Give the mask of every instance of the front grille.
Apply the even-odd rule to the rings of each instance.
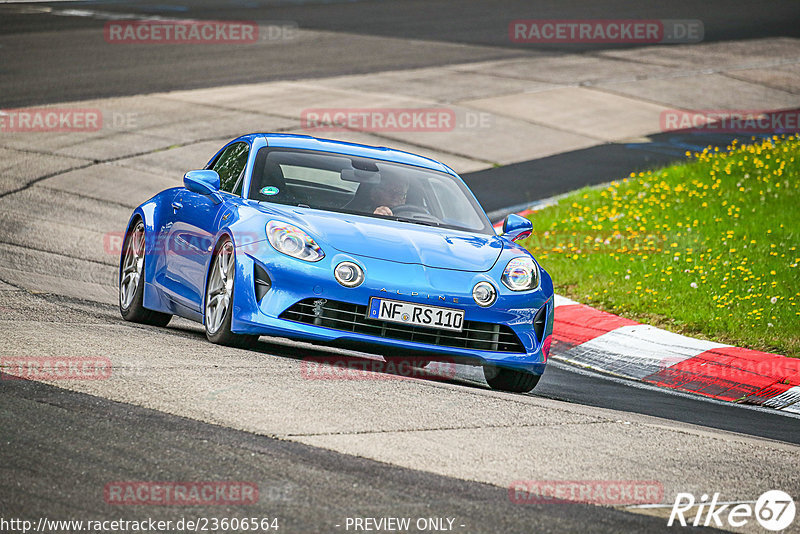
[[[323,299],[310,298],[296,303],[281,314],[279,318],[305,324],[319,326],[343,331],[448,347],[498,352],[524,353],[525,349],[517,336],[508,326],[474,321],[464,321],[463,331],[459,332],[442,329],[420,327],[369,319],[367,317],[367,306]]]

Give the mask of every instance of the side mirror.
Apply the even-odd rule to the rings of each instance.
[[[502,236],[507,238],[512,241],[516,241],[522,239],[531,235],[533,227],[531,222],[525,218],[515,214],[509,214],[504,221],[502,229],[503,231]]]
[[[186,173],[183,179],[185,188],[191,191],[202,195],[209,196],[218,204],[221,200],[219,193],[220,185],[220,178],[217,172],[212,170],[194,170]]]

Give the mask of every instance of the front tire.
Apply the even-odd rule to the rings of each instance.
[[[236,334],[231,331],[231,325],[233,304],[235,269],[235,252],[232,241],[226,237],[218,245],[213,258],[206,285],[204,323],[207,339],[213,343],[229,346],[244,348],[252,347],[258,339],[259,335],[246,335]]]
[[[483,367],[485,379],[492,389],[516,393],[526,393],[532,391],[539,382],[541,375],[538,375],[524,371],[519,371],[511,369],[486,365]]]
[[[145,226],[141,219],[138,219],[127,233],[123,244],[120,262],[119,289],[119,308],[123,319],[133,322],[155,326],[164,327],[171,321],[172,315],[143,308],[143,294],[145,282],[144,271],[146,251],[145,246]]]

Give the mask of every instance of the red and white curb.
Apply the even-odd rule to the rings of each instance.
[[[604,312],[555,295],[555,319],[550,358],[609,374],[640,381],[657,386],[696,394],[720,400],[765,406],[800,415],[800,359],[691,338]],[[538,210],[529,208],[516,214],[525,217]],[[502,233],[502,221],[494,226],[498,233]],[[552,198],[542,204],[552,203]]]
[[[783,356],[701,340],[673,333],[595,309],[556,295],[555,300],[555,321],[550,358],[598,371],[663,387],[701,395],[720,400],[765,406],[800,415],[800,360]]]

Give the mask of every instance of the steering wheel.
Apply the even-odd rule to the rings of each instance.
[[[436,217],[431,214],[423,207],[417,205],[405,204],[392,208],[392,211],[395,216],[411,220],[430,223],[441,224],[441,221]]]
[[[410,218],[415,218],[415,215],[421,215],[425,217],[431,217],[430,213],[426,209],[422,207],[417,205],[408,204],[404,204],[391,208],[392,212],[395,216],[398,216]]]

